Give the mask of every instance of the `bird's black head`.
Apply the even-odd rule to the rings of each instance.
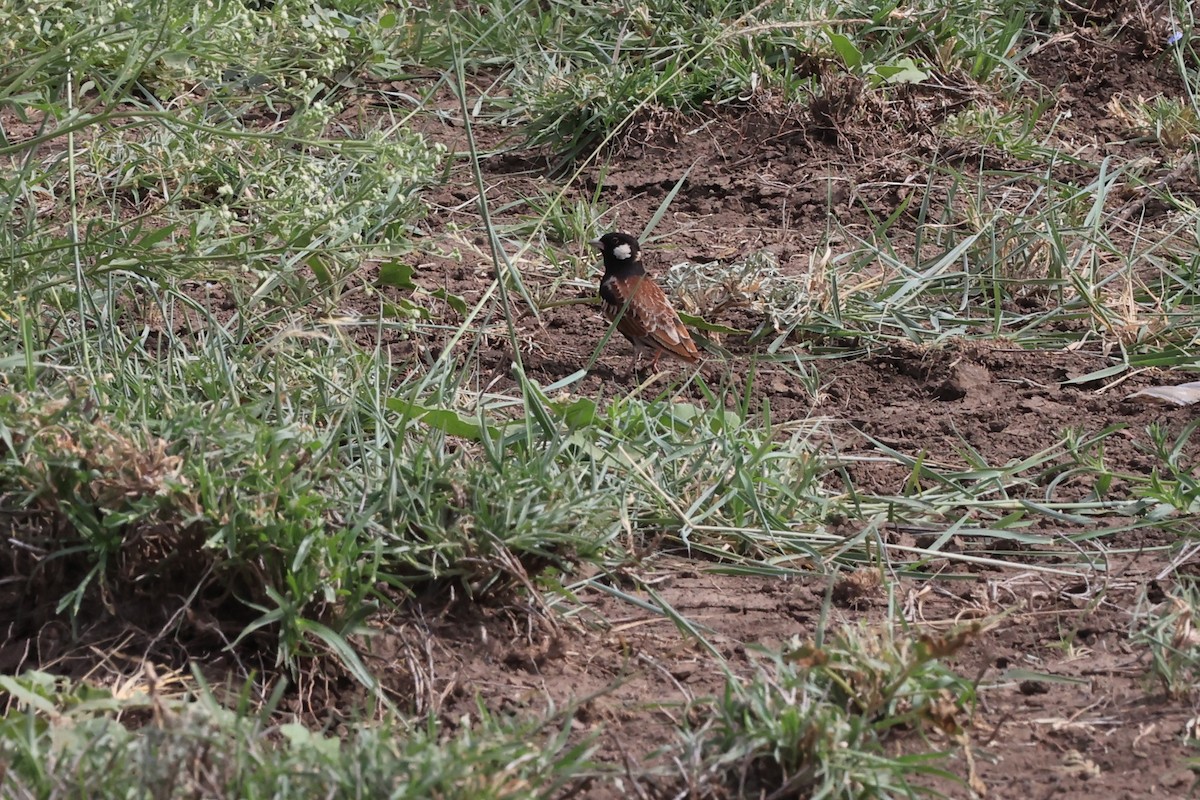
[[[606,274],[641,274],[644,270],[638,257],[640,250],[639,244],[636,238],[627,234],[619,232],[610,232],[596,239],[590,240],[590,244],[602,252]]]

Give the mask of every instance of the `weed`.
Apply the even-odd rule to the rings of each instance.
[[[884,743],[903,729],[957,736],[967,723],[967,708],[974,703],[974,688],[939,663],[975,636],[968,629],[943,638],[912,639],[906,634],[850,626],[826,642],[792,642],[787,649],[772,656],[750,681],[729,681],[724,694],[708,708],[693,710],[693,718],[706,720],[688,734],[688,746],[702,750],[700,762],[718,780],[733,780],[740,795],[768,786],[789,796],[809,795],[835,797],[914,795],[922,790],[909,781],[918,774],[945,774],[928,759],[916,761],[889,756]]]

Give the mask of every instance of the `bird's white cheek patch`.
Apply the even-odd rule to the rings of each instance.
[[[612,254],[619,260],[625,260],[631,258],[631,247],[627,244],[620,244],[613,248]]]

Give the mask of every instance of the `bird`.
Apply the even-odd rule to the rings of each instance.
[[[610,232],[588,242],[603,254],[604,269],[599,288],[603,314],[610,323],[616,321],[617,329],[633,345],[635,370],[642,353],[653,352],[652,369],[657,367],[658,359],[664,354],[689,363],[696,363],[700,357],[699,350],[660,286],[646,271],[639,258],[640,247],[636,237],[620,232]]]

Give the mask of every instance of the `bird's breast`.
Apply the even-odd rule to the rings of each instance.
[[[626,300],[625,294],[622,290],[622,283],[616,276],[607,276],[600,282],[600,295],[602,299],[606,304],[620,306],[624,304]]]

